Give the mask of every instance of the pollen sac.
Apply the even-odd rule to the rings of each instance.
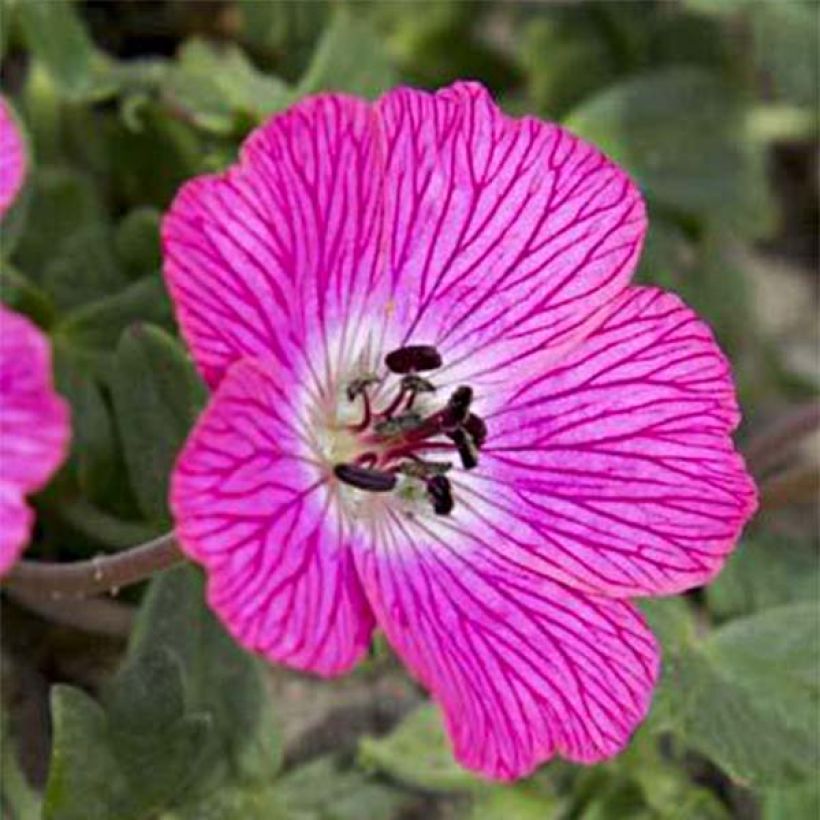
[[[436,388],[431,382],[423,377],[414,374],[410,374],[403,377],[401,381],[402,389],[416,393],[423,393],[434,392]]]
[[[448,515],[452,511],[454,504],[451,491],[451,486],[449,480],[443,475],[437,475],[427,481],[426,487],[428,495],[433,505],[434,512],[439,515]]]
[[[436,348],[428,345],[414,345],[396,349],[387,354],[385,358],[385,364],[390,371],[397,374],[409,374],[437,369],[442,366],[442,359]]]
[[[447,408],[448,421],[454,425],[462,425],[466,420],[469,413],[469,408],[473,398],[473,390],[468,386],[459,386],[452,394],[448,401]]]
[[[334,475],[341,481],[357,488],[373,492],[388,492],[394,489],[397,483],[397,478],[395,474],[370,468],[366,468],[358,465],[341,463],[334,466]]]
[[[474,414],[470,413],[464,423],[463,428],[470,436],[476,447],[480,449],[486,441],[487,435],[487,428],[486,424],[482,418]]]
[[[448,435],[455,444],[461,460],[464,469],[469,470],[476,467],[478,463],[478,448],[472,438],[464,429],[460,428]]]
[[[346,390],[346,394],[349,401],[354,401],[356,397],[365,392],[371,386],[380,382],[381,380],[377,375],[368,373],[351,381],[347,386]]]

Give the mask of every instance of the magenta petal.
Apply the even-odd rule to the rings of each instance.
[[[373,113],[365,102],[340,96],[329,95],[307,99],[255,131],[243,147],[240,163],[223,175],[201,177],[186,184],[178,194],[163,223],[164,269],[181,327],[201,371],[213,387],[231,363],[244,356],[276,356],[283,362],[304,352],[290,349],[294,330],[304,340],[310,328],[317,328],[324,347],[329,348],[349,325],[359,328],[367,300],[378,298],[383,278],[378,275],[379,230],[382,223],[382,175],[378,173]],[[382,311],[388,300],[385,295],[380,300]]]
[[[304,423],[293,407],[293,375],[261,360],[242,360],[228,371],[188,440],[172,477],[171,505],[176,523],[176,533],[183,550],[207,569],[209,602],[238,642],[274,661],[325,675],[339,674],[350,668],[367,649],[374,620],[361,590],[347,543],[348,536],[328,484],[304,442]]]
[[[708,582],[719,570],[756,506],[756,490],[730,438],[739,418],[730,368],[707,326],[675,296],[654,289],[634,288],[625,293],[603,326],[554,369],[522,380],[515,392],[499,398],[489,416],[490,439],[483,453],[482,467],[464,485],[465,500],[485,525],[503,535],[537,571],[584,590],[618,596],[669,594]]]
[[[456,757],[465,766],[492,778],[511,779],[523,776],[554,755],[585,763],[600,761],[620,751],[646,713],[658,671],[658,652],[654,638],[631,603],[591,596],[510,565],[491,550],[464,550],[455,538],[450,545],[434,542],[420,530],[397,523],[392,534],[389,553],[364,550],[355,553],[364,585],[378,621],[393,646],[442,707]]]
[[[26,164],[26,150],[22,136],[6,101],[0,96],[0,217],[6,212],[21,188],[25,176]]]
[[[33,516],[24,499],[25,495],[41,489],[64,459],[67,451],[69,436],[68,408],[64,401],[53,391],[50,350],[45,335],[25,318],[0,305],[0,575],[8,570],[18,557],[29,537]]]
[[[636,264],[647,222],[641,195],[623,171],[592,147],[555,125],[531,118],[513,119],[502,114],[482,87],[474,83],[459,83],[434,95],[403,88],[388,94],[376,104],[386,135],[389,267],[397,282],[396,317],[406,340],[436,344],[442,353],[449,382],[468,382],[477,388],[510,378],[512,368],[542,370],[601,323],[608,304],[626,285]]]

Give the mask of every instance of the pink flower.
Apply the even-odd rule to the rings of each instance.
[[[400,88],[373,104],[327,94],[305,100],[251,134],[236,165],[222,175],[201,177],[183,186],[163,224],[165,271],[185,338],[214,395],[182,452],[173,477],[171,503],[182,548],[207,569],[209,602],[237,640],[273,661],[328,676],[348,671],[365,653],[376,625],[441,706],[459,761],[495,779],[519,777],[555,754],[586,764],[618,753],[647,711],[658,670],[658,647],[630,597],[676,593],[714,578],[755,506],[755,489],[729,437],[739,420],[730,371],[708,328],[673,295],[629,285],[646,227],[643,201],[628,177],[599,152],[553,124],[503,116],[478,84],[458,84],[434,95]]]
[[[69,438],[68,407],[52,388],[50,349],[45,337],[28,319],[0,306],[0,575],[4,574],[18,558],[30,536],[34,515],[24,496],[43,487],[65,457]]]
[[[0,96],[0,217],[6,212],[21,188],[25,176],[26,164],[26,151],[23,139],[19,131],[7,102]]]

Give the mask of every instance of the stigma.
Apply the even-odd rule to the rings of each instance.
[[[352,461],[333,464],[333,473],[338,480],[359,490],[374,493],[392,493],[399,485],[399,477],[423,487],[430,506],[436,515],[449,515],[455,507],[451,483],[447,475],[454,466],[453,461],[440,459],[441,455],[457,457],[461,469],[472,470],[479,465],[479,453],[487,438],[487,427],[483,419],[470,411],[475,393],[469,385],[458,386],[449,396],[439,410],[425,414],[418,410],[416,401],[419,394],[436,394],[437,388],[429,373],[442,366],[443,360],[436,348],[429,345],[413,345],[399,348],[387,354],[384,361],[386,368],[396,379],[392,396],[381,408],[374,408],[370,392],[384,380],[370,373],[357,376],[346,385],[345,394],[349,402],[362,402],[362,420],[349,426],[349,432],[356,436],[358,455]]]

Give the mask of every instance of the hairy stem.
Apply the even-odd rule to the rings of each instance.
[[[28,597],[37,596],[54,600],[83,598],[106,592],[115,595],[120,588],[146,579],[156,572],[170,567],[182,561],[183,557],[176,543],[172,532],[117,554],[97,556],[89,560],[70,563],[53,563],[29,561],[20,561],[3,581],[3,587],[24,594]]]

